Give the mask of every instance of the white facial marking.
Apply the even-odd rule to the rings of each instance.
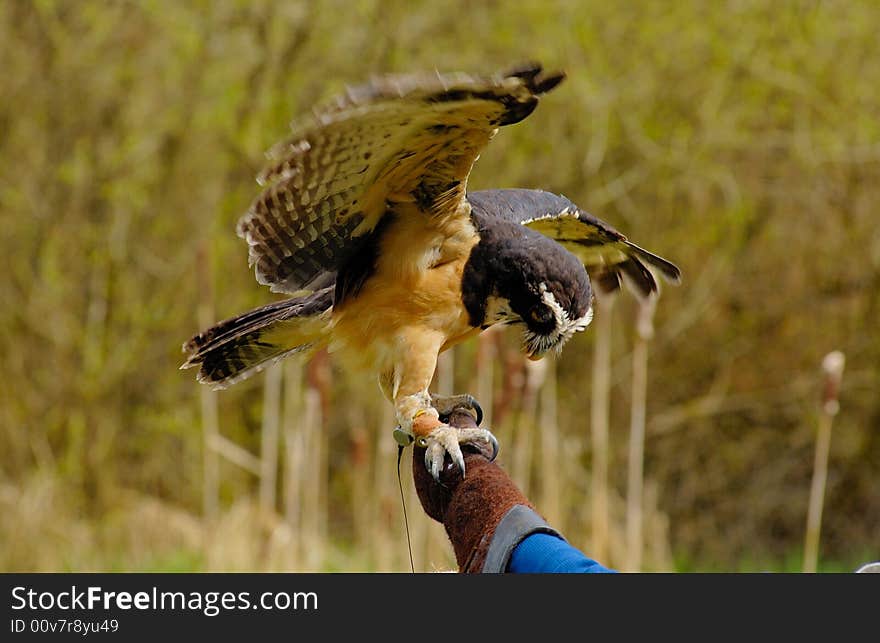
[[[540,355],[553,346],[559,352],[564,344],[577,332],[583,331],[592,322],[593,312],[591,306],[582,317],[575,319],[570,319],[567,313],[558,302],[553,294],[546,288],[546,284],[542,282],[539,286],[542,294],[542,300],[551,310],[554,316],[555,323],[554,328],[550,334],[546,335],[537,334],[527,328],[524,333],[524,349],[531,355]]]

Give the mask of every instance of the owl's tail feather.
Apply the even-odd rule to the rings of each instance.
[[[327,343],[327,322],[325,313],[333,307],[333,286],[312,294],[269,304],[226,320],[195,336],[183,345],[183,351],[189,354],[181,369],[199,366],[198,381],[208,384],[215,390],[226,388],[260,371],[288,355],[310,351]]]

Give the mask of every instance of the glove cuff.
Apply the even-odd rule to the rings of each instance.
[[[504,516],[498,524],[488,548],[482,568],[482,573],[505,573],[513,551],[525,538],[536,533],[544,533],[552,535],[564,540],[561,534],[548,525],[546,521],[531,508],[524,505],[514,505]]]

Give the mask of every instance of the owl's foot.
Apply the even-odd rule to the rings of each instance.
[[[444,397],[431,395],[425,391],[403,397],[395,401],[399,425],[394,431],[394,438],[401,447],[406,447],[415,440],[419,447],[425,448],[425,466],[437,482],[447,453],[464,477],[465,467],[461,445],[474,444],[482,451],[484,446],[491,450],[491,459],[494,460],[498,452],[498,442],[488,430],[471,427],[469,421],[464,429],[450,426],[449,422],[459,410],[471,414],[478,425],[483,416],[480,406],[471,395],[461,395]]]
[[[447,452],[452,461],[459,469],[464,478],[466,469],[462,452],[461,445],[466,444],[484,445],[490,447],[492,451],[490,460],[494,460],[497,455],[499,448],[497,440],[489,430],[477,428],[471,428],[459,429],[445,424],[441,424],[433,429],[430,433],[416,438],[416,445],[425,448],[425,464],[435,481],[439,482],[439,478]]]
[[[471,394],[465,394],[449,396],[443,396],[431,394],[431,404],[437,411],[442,422],[447,423],[449,418],[455,410],[463,409],[470,413],[474,416],[477,425],[481,424],[483,417],[483,411],[477,400]]]

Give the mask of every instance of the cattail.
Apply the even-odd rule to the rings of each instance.
[[[839,411],[839,393],[845,362],[845,355],[839,351],[833,351],[825,356],[822,363],[822,368],[824,375],[824,385],[817,430],[817,438],[806,528],[803,569],[804,573],[814,573],[817,569],[821,522],[826,483],[832,423],[833,418]]]

